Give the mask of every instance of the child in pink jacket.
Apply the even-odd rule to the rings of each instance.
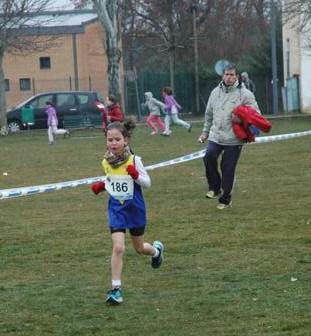
[[[47,101],[46,104],[46,112],[48,116],[47,122],[48,130],[48,134],[49,144],[52,145],[54,144],[54,134],[66,135],[70,135],[70,134],[69,130],[62,129],[58,129],[58,121],[55,108],[53,104],[51,102]]]
[[[168,87],[162,89],[162,92],[165,102],[164,110],[168,113],[167,114],[165,118],[165,131],[162,135],[168,136],[171,134],[170,127],[170,123],[171,119],[174,123],[183,127],[189,132],[191,131],[191,124],[185,121],[181,120],[178,116],[178,112],[181,108],[181,107],[177,102],[173,96],[172,93],[172,89]]]

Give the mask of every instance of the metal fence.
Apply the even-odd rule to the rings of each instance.
[[[148,114],[148,111],[141,108],[141,103],[144,102],[144,92],[151,92],[156,99],[163,101],[162,93],[161,92],[162,88],[170,85],[170,78],[169,73],[162,73],[140,72],[137,77],[125,76],[125,85],[124,100],[126,113],[131,114],[144,116]],[[190,73],[177,73],[175,77],[175,89],[174,95],[176,99],[183,108],[183,112],[188,113],[193,110],[194,98],[194,76]]]
[[[12,107],[35,94],[46,91],[81,90],[92,90],[97,91],[103,96],[107,94],[108,90],[108,84],[106,79],[96,77],[80,78],[77,79],[69,77],[70,78],[45,80],[31,79],[28,90],[21,90],[20,83],[10,83],[9,91],[6,92],[7,104],[8,108]],[[125,113],[129,115],[146,116],[148,111],[142,109],[141,104],[144,100],[144,92],[150,91],[156,99],[163,100],[161,92],[162,88],[170,85],[170,78],[169,73],[165,73],[141,72],[130,77],[127,72],[124,77],[124,107]],[[191,114],[195,110],[195,85],[193,73],[185,72],[178,72],[175,76],[175,86],[174,95],[176,99],[182,107],[182,113],[187,114]],[[263,114],[273,114],[273,105],[271,76],[253,77],[252,79],[256,86],[256,90],[255,95],[260,108]],[[295,106],[299,105],[299,94],[297,86],[297,79],[288,82],[288,88],[286,92],[286,100],[284,100],[284,91],[279,84],[279,112],[281,113],[289,107],[291,111],[298,111]],[[211,92],[220,81],[219,77],[207,79],[200,79],[200,90],[199,94],[200,102],[200,114],[203,115],[207,101]],[[285,106],[283,107],[283,101]]]
[[[169,86],[169,73],[160,73],[142,72],[137,74],[137,76],[131,77],[125,76],[125,111],[129,114],[145,116],[149,112],[145,110],[142,110],[140,105],[144,98],[144,92],[148,91],[152,92],[154,97],[162,101],[161,89],[166,86]],[[192,113],[195,109],[195,88],[194,75],[191,73],[186,73],[177,73],[175,77],[175,88],[174,96],[183,108],[181,113]],[[271,76],[253,77],[256,88],[255,96],[259,106],[263,114],[273,114],[273,101]],[[200,91],[199,95],[200,99],[200,114],[204,115],[205,107],[211,92],[220,82],[220,77],[214,77],[216,78],[204,79],[200,79]],[[283,110],[282,89],[280,84],[278,88],[279,109],[278,113],[283,113],[284,109]]]

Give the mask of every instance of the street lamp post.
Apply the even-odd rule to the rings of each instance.
[[[270,5],[271,3],[271,27],[270,25],[271,33],[271,51],[272,71],[272,75],[273,95],[273,114],[277,115],[278,113],[278,88],[277,67],[277,63],[276,42],[276,12],[274,0],[271,0]]]

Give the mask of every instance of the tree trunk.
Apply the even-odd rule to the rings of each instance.
[[[0,135],[7,135],[8,133],[8,128],[6,116],[6,106],[5,87],[5,77],[3,69],[3,54],[4,53],[0,52]]]
[[[198,65],[199,61],[198,50],[197,28],[196,22],[197,10],[196,6],[194,5],[192,6],[193,22],[193,31],[194,51],[194,59],[195,79],[195,111],[194,111],[196,115],[199,115],[200,111],[199,91],[199,72]]]
[[[175,41],[175,35],[173,19],[173,14],[174,0],[168,0],[169,8],[168,18],[169,38],[169,51],[168,49],[169,55],[169,60],[170,80],[170,85],[174,93],[175,87],[175,47],[176,49]]]
[[[121,100],[121,76],[120,72],[121,52],[119,48],[119,42],[120,40],[118,30],[117,5],[116,0],[93,0],[94,9],[98,15],[101,25],[106,34],[106,52],[108,60],[108,69],[109,93],[115,95],[120,102]]]
[[[175,85],[175,77],[174,60],[174,51],[176,51],[172,48],[170,48],[169,51],[169,63],[170,81],[170,86],[174,93]]]
[[[115,45],[115,41],[113,41],[113,39],[107,37],[107,45],[108,67],[108,73],[109,89],[109,93],[114,95],[117,97],[118,101],[121,101],[121,88],[120,67],[121,53],[119,49]]]

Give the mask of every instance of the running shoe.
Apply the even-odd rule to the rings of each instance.
[[[160,267],[163,261],[163,257],[164,247],[162,243],[163,242],[158,241],[154,241],[153,246],[154,248],[158,249],[159,253],[160,254],[156,257],[152,257],[151,262],[152,268],[154,268],[155,269]]]
[[[219,210],[223,210],[229,208],[233,207],[232,206],[232,202],[228,203],[230,204],[219,203],[216,208]]]
[[[115,288],[111,290],[108,293],[107,297],[106,302],[110,304],[121,304],[123,301],[122,293],[121,288]]]

